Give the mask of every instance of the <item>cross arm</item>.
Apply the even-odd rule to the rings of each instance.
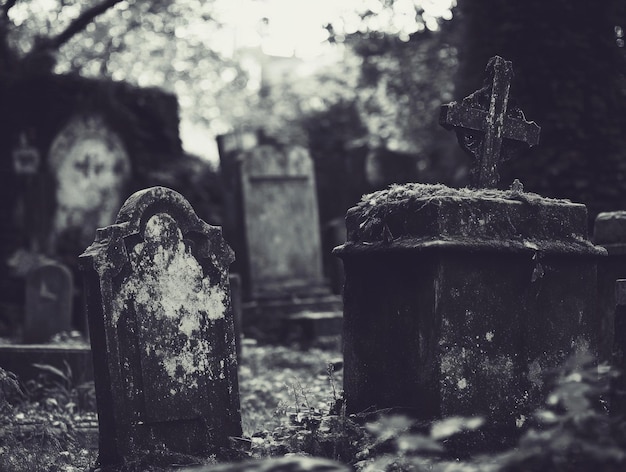
[[[476,108],[456,102],[452,102],[441,106],[441,111],[439,123],[447,129],[462,128],[484,132],[486,127],[487,111]],[[533,121],[526,121],[520,111],[521,117],[516,117],[508,115],[504,119],[503,138],[527,143],[531,147],[539,143],[540,127]]]

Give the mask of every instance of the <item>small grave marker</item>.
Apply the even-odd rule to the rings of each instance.
[[[73,288],[73,282],[72,275],[69,269],[59,263],[46,263],[32,269],[26,276],[26,299],[23,341],[27,343],[47,343],[53,335],[65,331],[71,331]]]
[[[88,316],[91,336],[100,428],[100,462],[104,465],[118,462],[137,453],[161,445],[172,451],[197,455],[208,455],[227,445],[228,437],[241,435],[234,329],[229,291],[228,270],[234,254],[222,237],[221,230],[199,219],[189,204],[180,194],[164,187],[154,187],[131,195],[120,211],[115,224],[98,231],[95,242],[81,256],[85,274]]]
[[[614,211],[612,212],[603,212],[597,215],[594,227],[594,243],[606,249],[609,257],[602,258],[598,263],[597,277],[598,281],[598,316],[601,321],[601,348],[600,355],[602,361],[610,361],[612,343],[614,336],[616,305],[616,280],[626,278],[626,211]]]
[[[523,149],[536,145],[539,141],[540,127],[534,122],[527,122],[522,111],[510,103],[509,91],[513,74],[511,62],[495,55],[487,64],[485,84],[482,88],[463,99],[462,103],[452,102],[441,107],[440,124],[447,129],[455,129],[460,146],[474,158],[474,165],[470,174],[472,188],[496,188],[499,182],[498,165],[500,161],[509,159]]]

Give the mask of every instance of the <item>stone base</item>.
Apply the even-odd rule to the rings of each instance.
[[[250,337],[263,342],[277,342],[281,343],[296,342],[308,347],[323,341],[327,337],[337,337],[341,335],[343,315],[341,297],[334,295],[327,295],[319,297],[259,300],[243,304],[243,332],[246,337]]]
[[[0,367],[14,373],[23,381],[37,378],[43,371],[33,366],[35,364],[51,365],[65,372],[67,363],[71,370],[73,382],[77,384],[93,380],[93,368],[91,350],[89,346],[71,346],[38,344],[40,345],[6,345],[0,346]]]

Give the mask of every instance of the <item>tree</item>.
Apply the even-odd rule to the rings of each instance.
[[[224,43],[224,32],[214,12],[214,1],[190,0],[59,0],[55,1],[33,0],[5,0],[0,9],[0,74],[15,77],[25,74],[58,73],[76,73],[83,76],[122,80],[141,86],[157,86],[174,93],[178,96],[183,117],[225,130],[229,124],[220,120],[219,102],[231,94],[237,96],[245,93],[246,76],[235,61],[227,58],[218,46]]]
[[[452,100],[454,74],[457,66],[456,51],[453,41],[458,29],[456,18],[452,22],[452,2],[438,2],[439,9],[433,10],[431,2],[398,2],[382,0],[378,3],[369,1],[367,9],[354,14],[352,19],[346,18],[338,25],[332,24],[328,26],[332,39],[344,43],[360,60],[360,72],[355,94],[361,118],[367,128],[368,147],[378,156],[373,156],[383,167],[394,160],[404,160],[405,156],[413,156],[413,169],[406,178],[423,182],[460,183],[464,168],[459,172],[459,159],[452,150],[453,145],[438,124],[439,108],[441,104]],[[378,183],[383,185],[391,183],[383,177]],[[395,171],[389,177],[394,178]]]
[[[16,38],[15,33],[20,31],[20,25],[12,21],[12,10],[17,9],[18,0],[5,0],[0,12],[0,63],[4,74],[13,74],[26,71],[31,68],[38,71],[51,71],[56,62],[56,56],[60,49],[64,45],[74,37],[86,30],[89,25],[99,16],[111,9],[124,0],[103,0],[86,8],[77,16],[68,21],[64,28],[53,34],[44,36],[37,32],[29,38]],[[65,2],[61,2],[57,16],[61,14],[62,9],[68,6]],[[30,43],[26,50],[25,43]]]
[[[582,0],[556,0],[549,2],[530,0],[523,2],[500,2],[459,0],[460,20],[464,30],[459,44],[460,68],[458,75],[457,100],[480,87],[484,68],[489,58],[496,54],[512,61],[515,74],[511,91],[528,118],[537,122],[542,128],[540,144],[528,155],[511,162],[502,172],[504,185],[517,177],[526,185],[526,189],[550,196],[567,198],[588,204],[592,218],[597,212],[626,208],[626,115],[623,108],[626,102],[625,61],[623,42],[623,27],[626,23],[626,7],[621,0],[609,0],[592,5]]]

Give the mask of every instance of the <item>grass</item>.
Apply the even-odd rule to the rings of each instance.
[[[241,413],[244,436],[250,437],[255,433],[272,430],[276,427],[289,421],[289,415],[298,413],[303,410],[328,411],[338,396],[342,383],[342,372],[335,372],[330,375],[327,369],[329,363],[335,363],[342,358],[339,352],[315,349],[301,351],[279,346],[257,346],[248,344],[243,347],[242,360],[239,371]]]
[[[96,418],[93,391],[85,392],[86,385],[74,385],[68,381],[70,374],[44,368],[39,379],[19,384],[5,373],[0,383],[0,472],[76,472],[89,470],[95,463],[97,455],[97,444],[87,448],[82,440],[84,433],[78,428],[87,422],[94,424]],[[289,424],[294,415],[327,412],[341,389],[342,372],[328,374],[327,363],[340,361],[340,352],[316,350],[305,351],[277,346],[259,346],[247,341],[243,347],[239,373],[240,397],[244,437],[255,437],[256,444],[282,425]]]
[[[592,358],[573,359],[545,379],[551,387],[546,400],[529,419],[515,447],[501,451],[476,453],[473,449],[464,450],[461,457],[454,452],[455,442],[471,444],[474,437],[480,437],[484,419],[452,417],[429,423],[379,413],[362,416],[327,415],[341,391],[342,374],[326,368],[328,364],[339,366],[341,359],[338,352],[316,350],[302,351],[285,347],[256,345],[245,343],[240,368],[240,393],[243,430],[249,444],[248,457],[283,456],[288,453],[304,454],[335,459],[352,465],[358,471],[368,472],[409,470],[439,472],[495,472],[550,471],[577,472],[596,470],[615,472],[626,470],[626,422],[622,416],[614,417],[607,414],[605,401],[608,385],[617,374],[607,366],[598,366]],[[95,463],[97,450],[81,445],[79,423],[94,416],[87,401],[81,402],[74,386],[58,382],[56,389],[50,378],[37,389],[31,384],[24,400],[15,379],[0,371],[0,441],[0,472],[77,472],[89,470]],[[164,472],[176,469],[147,466],[140,457],[137,462],[118,470]],[[155,452],[170,460],[173,456],[165,450]]]

